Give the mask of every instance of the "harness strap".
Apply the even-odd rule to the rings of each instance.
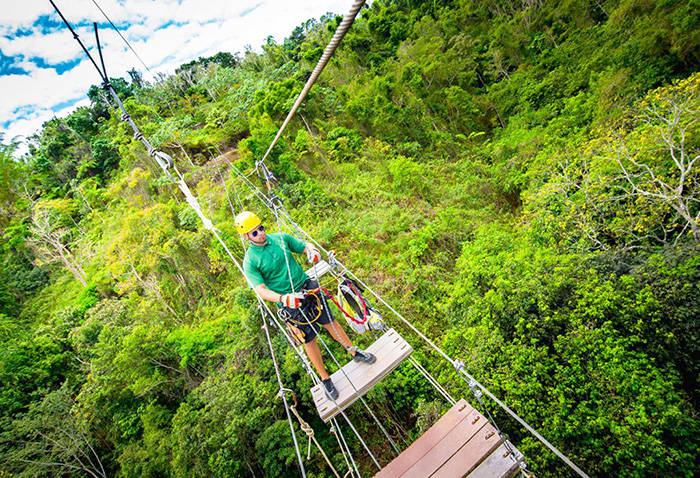
[[[366,324],[369,316],[366,303],[364,298],[357,288],[353,285],[352,281],[346,279],[344,282],[353,292],[358,299],[360,304],[362,307],[363,316],[361,320],[358,320],[355,316],[348,313],[329,291],[330,290],[320,287],[312,291],[316,292],[320,289],[324,292],[347,318],[360,325]]]
[[[314,323],[318,321],[322,313],[322,309],[321,302],[318,296],[319,288],[307,291],[307,296],[313,296],[316,301],[315,310],[316,308],[316,315],[313,319],[302,322],[296,320],[286,311],[283,312],[285,320],[293,324],[298,325],[309,325]],[[300,308],[314,308],[314,306],[305,301]]]

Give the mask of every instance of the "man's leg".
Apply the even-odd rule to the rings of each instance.
[[[326,370],[324,364],[319,346],[317,337],[314,337],[312,340],[304,344],[305,350],[309,358],[319,374],[322,380],[328,379],[329,375]]]
[[[329,332],[333,338],[347,349],[353,357],[355,355],[355,351],[349,349],[355,346],[354,345],[347,335],[340,323],[334,321],[330,323],[323,325]]]
[[[357,349],[350,340],[343,328],[338,322],[332,322],[328,324],[324,324],[324,326],[339,343],[345,347],[352,356],[354,362],[359,362],[371,365],[376,362],[376,356],[371,353]]]

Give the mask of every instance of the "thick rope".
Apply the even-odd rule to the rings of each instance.
[[[256,165],[256,169],[261,165],[263,165],[265,160],[278,141],[281,136],[305,98],[337,48],[340,42],[347,32],[354,21],[359,11],[365,3],[365,0],[356,0],[350,10],[346,15],[338,27],[331,40],[306,83],[274,139],[261,160]]]
[[[310,460],[311,444],[312,440],[320,452],[336,477],[340,478],[340,476],[331,462],[325,452],[316,439],[314,430],[299,414],[296,408],[296,397],[291,390],[286,390],[284,391],[292,393],[295,403],[289,407],[298,420],[301,430],[309,437],[309,443],[307,455],[307,461]]]

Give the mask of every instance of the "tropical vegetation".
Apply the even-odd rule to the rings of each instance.
[[[700,5],[699,1],[376,0],[364,9],[266,163],[279,180],[276,190],[294,219],[430,337],[591,476],[695,476],[700,466],[699,380],[700,376],[700,122]],[[16,143],[4,137],[0,153],[0,476],[185,477],[234,476],[299,476],[292,440],[257,304],[236,267],[140,143],[98,85],[89,90],[91,105],[45,123],[21,160],[15,159]],[[237,258],[244,254],[233,224],[234,210],[255,209],[273,229],[274,221],[235,170],[262,187],[254,171],[342,17],[330,14],[299,26],[280,44],[269,38],[259,52],[222,53],[185,64],[172,75],[147,80],[134,70],[130,79],[111,79],[129,113],[153,145],[170,155]],[[450,407],[412,367],[405,363],[367,395],[368,404],[403,449]],[[318,417],[308,390],[313,383],[282,336],[271,329],[284,384],[298,397],[298,409],[338,470],[346,466],[336,439]],[[574,476],[560,460],[487,399],[485,404],[539,477]],[[379,305],[391,324],[415,347],[415,356],[453,395],[477,404],[467,385],[411,331]],[[383,465],[395,453],[361,406],[346,412]],[[332,476],[324,458],[313,448],[306,467],[310,477]],[[349,443],[364,475],[377,469],[356,439]],[[297,426],[297,438],[305,449],[307,438]],[[372,337],[356,338],[364,346]]]

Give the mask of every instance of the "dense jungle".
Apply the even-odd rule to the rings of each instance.
[[[582,468],[594,477],[693,477],[700,468],[699,376],[700,372],[700,2],[696,0],[452,0],[376,0],[364,8],[266,163],[279,180],[276,190],[294,219],[443,349]],[[123,477],[299,477],[292,439],[255,298],[236,267],[140,143],[98,84],[87,93],[92,104],[44,124],[20,160],[12,138],[1,138],[0,172],[0,477],[118,476]],[[233,222],[234,210],[254,209],[274,231],[274,221],[233,167],[263,187],[254,171],[342,18],[332,13],[296,27],[284,41],[192,61],[169,75],[147,76],[134,69],[128,78],[111,79],[132,117],[153,145],[170,155],[235,255],[244,256]],[[402,449],[419,437],[450,405],[406,362],[365,396],[369,405]],[[299,411],[338,470],[347,470],[336,439],[317,415],[310,393],[311,379],[278,331],[270,329],[284,384],[297,394]],[[575,474],[509,416],[486,400],[498,423],[540,477],[571,477]],[[456,397],[475,403],[473,394],[452,368],[379,304],[387,320],[415,347],[414,356]],[[346,413],[383,465],[396,455],[364,409],[353,405]],[[364,476],[377,469],[349,430],[343,429]],[[333,476],[315,446],[305,464],[309,477]],[[296,427],[304,458],[308,438]],[[353,336],[364,347],[373,337]]]

